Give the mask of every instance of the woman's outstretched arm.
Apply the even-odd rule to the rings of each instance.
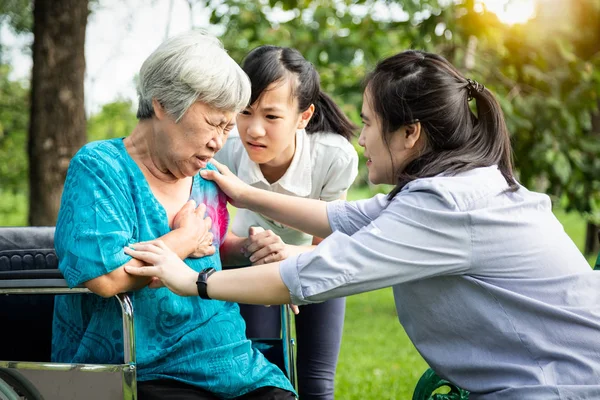
[[[318,200],[302,198],[280,194],[254,188],[240,180],[224,165],[214,160],[210,161],[218,168],[219,172],[208,170],[201,171],[202,177],[217,183],[230,199],[233,205],[240,208],[246,208],[291,227],[317,237],[327,237],[332,231],[327,217],[326,202]]]
[[[283,282],[279,270],[279,262],[247,268],[220,271],[210,276],[207,282],[208,294],[212,299],[230,301],[251,304],[290,304],[290,292]],[[125,249],[125,253],[150,265],[149,266],[127,265],[124,269],[131,275],[147,277],[155,277],[160,279],[161,283],[175,293],[184,296],[198,296],[196,281],[199,273],[189,268],[161,239],[149,242],[139,243]],[[156,283],[150,285],[156,286]]]

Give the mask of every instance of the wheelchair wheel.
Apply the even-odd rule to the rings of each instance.
[[[1,397],[4,393],[6,396],[7,400],[45,400],[41,394],[29,380],[24,377],[15,370],[0,368],[0,399],[5,400]],[[9,390],[6,389],[10,389],[17,397],[13,397]],[[2,391],[6,390],[6,393]]]

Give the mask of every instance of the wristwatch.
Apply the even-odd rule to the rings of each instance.
[[[198,278],[196,283],[198,291],[200,298],[205,299],[210,299],[207,292],[207,280],[212,274],[216,272],[215,268],[210,267],[203,270],[199,273]]]

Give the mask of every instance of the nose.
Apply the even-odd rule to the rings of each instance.
[[[362,147],[364,148],[365,146],[365,140],[364,129],[362,129],[358,140],[358,144]]]
[[[252,118],[252,120],[248,122],[246,133],[248,135],[253,139],[257,139],[262,137],[265,136],[266,132],[262,124],[258,118]]]
[[[208,143],[207,146],[209,149],[216,153],[217,152],[223,147],[224,143],[224,135],[220,132],[216,132]]]

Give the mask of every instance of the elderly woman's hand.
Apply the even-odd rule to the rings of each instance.
[[[248,237],[244,243],[242,249],[245,256],[248,256],[253,265],[257,265],[281,261],[287,258],[289,254],[287,246],[282,240],[280,236],[277,235],[270,230],[265,230],[260,227],[249,227]]]
[[[199,258],[212,255],[217,251],[213,243],[214,237],[210,230],[212,225],[212,221],[210,217],[205,218],[206,206],[200,203],[197,208],[194,200],[189,200],[177,214],[173,221],[173,229],[181,229],[186,231],[186,242],[189,243],[189,257]]]
[[[220,188],[228,197],[231,204],[239,208],[247,208],[247,203],[246,201],[251,195],[252,190],[256,190],[244,182],[231,172],[228,167],[220,163],[212,158],[211,163],[217,167],[218,171],[205,169],[200,171],[201,176],[205,179],[213,181],[218,184]]]

